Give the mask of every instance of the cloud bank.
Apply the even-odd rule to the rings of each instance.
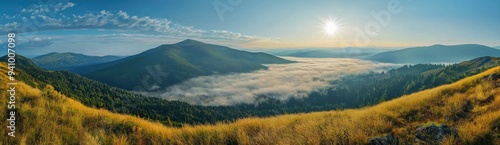
[[[67,3],[37,5],[33,5],[28,8],[23,8],[18,14],[12,15],[3,14],[0,19],[8,20],[8,23],[0,24],[0,33],[17,32],[32,32],[54,30],[96,29],[117,30],[124,30],[161,35],[165,35],[186,38],[196,38],[205,39],[226,40],[248,42],[261,40],[270,38],[246,35],[239,33],[223,30],[203,30],[175,23],[165,18],[154,18],[147,16],[143,16],[131,15],[124,11],[118,11],[116,12],[104,10],[98,11],[90,11],[83,14],[72,14],[64,13],[66,9],[69,9],[77,6],[76,3],[69,2]]]
[[[297,61],[299,63],[285,64],[279,64],[267,65],[269,70],[261,70],[249,73],[243,73],[227,75],[203,76],[194,78],[173,86],[171,86],[160,92],[137,92],[147,96],[160,97],[169,100],[175,100],[197,105],[214,106],[224,106],[245,103],[249,104],[254,103],[258,103],[258,96],[263,95],[281,100],[286,100],[290,98],[300,98],[305,97],[312,92],[329,87],[329,81],[335,80],[344,75],[364,73],[371,71],[382,71],[392,67],[395,65],[361,60],[357,59],[346,59],[340,58],[318,59],[296,58],[287,57],[286,59]]]

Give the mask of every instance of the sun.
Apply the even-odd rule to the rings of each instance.
[[[333,36],[338,32],[339,26],[339,22],[334,19],[329,18],[329,19],[324,20],[323,23],[323,33],[327,36]]]

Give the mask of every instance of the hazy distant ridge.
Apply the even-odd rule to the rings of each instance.
[[[119,59],[124,57],[120,56],[114,56],[110,55],[104,56],[92,56],[76,53],[72,53],[70,52],[62,53],[53,52],[48,54],[38,56],[32,59],[34,63],[35,63],[40,67],[47,69],[56,70],[67,70],[72,67],[76,67],[80,66],[89,65],[107,62],[118,60]]]
[[[391,63],[422,63],[445,62],[458,62],[484,56],[500,56],[500,50],[490,47],[482,45],[472,44],[466,44],[462,45],[449,45],[451,46],[443,45],[435,45],[424,47],[415,47],[392,51],[384,52],[375,55],[367,58],[369,60]]]

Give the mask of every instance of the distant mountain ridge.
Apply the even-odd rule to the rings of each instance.
[[[484,56],[500,56],[500,50],[490,47],[482,45],[472,44],[465,44],[461,45],[449,45],[451,46],[443,45],[435,45],[424,47],[415,47],[392,51],[384,52],[377,54],[367,58],[369,60],[390,63],[432,63],[439,62],[437,63],[446,62],[458,62]]]
[[[307,48],[287,49],[265,50],[259,50],[259,51],[275,55],[282,56],[286,56],[306,58],[365,58],[372,55],[389,50],[390,49],[374,48],[360,48],[350,47],[346,47],[344,48]]]
[[[194,40],[188,39],[178,43],[162,45],[158,47],[143,52],[139,54],[124,58],[116,61],[79,68],[72,70],[89,78],[103,82],[113,86],[129,90],[144,91],[150,91],[166,87],[186,80],[198,76],[223,74],[243,72],[248,72],[261,69],[268,69],[263,64],[275,64],[292,63],[293,61],[286,60],[266,53],[254,53],[233,49],[228,47],[204,43]]]
[[[113,61],[123,58],[123,56],[114,56],[110,55],[104,56],[92,56],[76,53],[69,52],[61,53],[53,52],[51,53],[39,56],[33,58],[32,61],[40,67],[51,70],[68,70],[73,67],[77,67],[82,66],[103,63]]]

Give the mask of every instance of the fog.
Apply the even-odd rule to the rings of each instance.
[[[396,65],[390,64],[367,61],[356,59],[334,58],[323,58],[321,59],[284,57],[287,59],[297,61],[297,63],[287,64],[278,64],[266,65],[269,69],[256,71],[248,73],[241,73],[225,75],[204,76],[193,78],[181,83],[169,87],[159,92],[137,92],[146,96],[159,97],[169,100],[174,100],[186,102],[192,104],[208,106],[221,106],[233,105],[243,103],[254,103],[258,102],[257,96],[263,95],[281,100],[286,100],[293,97],[298,98],[307,97],[309,93],[329,87],[329,81],[335,80],[344,75],[366,73],[370,71],[379,72],[392,68]]]

